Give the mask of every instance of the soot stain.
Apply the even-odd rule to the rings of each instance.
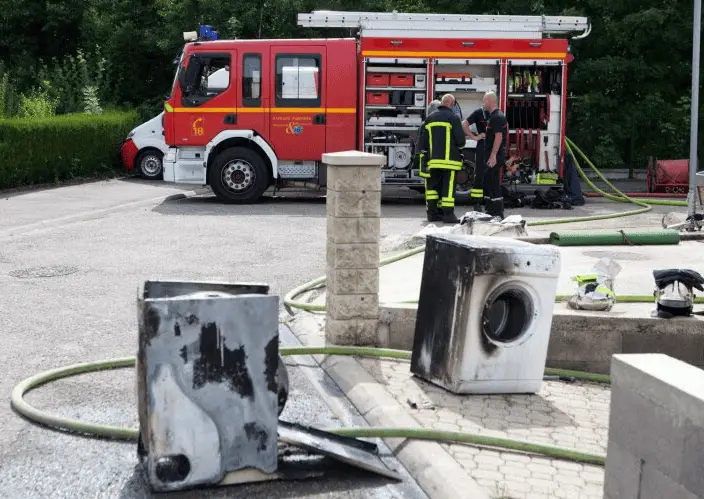
[[[207,383],[222,383],[227,382],[232,390],[244,397],[253,400],[254,396],[253,383],[246,365],[246,357],[244,346],[234,349],[230,349],[225,346],[224,341],[220,341],[220,335],[216,323],[206,323],[201,328],[199,347],[199,357],[194,361],[193,382],[193,389],[200,389]]]
[[[174,333],[176,337],[182,336],[181,335],[181,330],[180,326],[178,322],[176,322],[174,326]]]
[[[267,431],[260,426],[255,422],[249,422],[244,425],[244,428],[247,439],[251,441],[255,440],[258,441],[258,445],[257,450],[261,452],[266,451],[267,447],[267,443],[268,435]]]
[[[159,331],[161,321],[160,318],[159,312],[155,309],[151,307],[148,307],[144,314],[144,328],[143,343],[146,345],[150,345],[152,339],[156,337]]]
[[[180,356],[187,365],[188,362],[188,354],[187,347],[185,346],[181,348],[180,352]]]
[[[267,385],[267,389],[271,392],[276,393],[278,389],[276,375],[278,368],[278,338],[272,338],[265,348],[265,373]]]

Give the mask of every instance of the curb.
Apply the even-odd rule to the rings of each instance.
[[[134,208],[187,198],[207,192],[203,189],[199,189],[190,191],[125,203],[93,211],[64,216],[20,226],[13,227],[0,231],[0,241],[10,240],[15,237],[38,230],[45,229],[51,229],[65,224],[97,218],[101,215],[109,214],[131,208]]]
[[[461,465],[437,442],[405,439],[383,439],[390,449],[428,496],[433,499],[456,499],[462,497],[474,499],[490,499],[489,493],[473,479]],[[320,365],[370,425],[378,427],[398,427],[423,428],[394,397],[366,371],[362,365],[353,357],[315,356]],[[320,344],[325,342],[320,336],[320,324],[310,313],[299,312],[287,324],[293,333],[306,345]]]

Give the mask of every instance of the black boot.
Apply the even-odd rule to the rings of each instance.
[[[428,200],[427,203],[427,222],[438,222],[442,221],[441,211],[438,208],[438,200]]]
[[[443,208],[442,211],[442,222],[446,224],[457,224],[461,221],[456,217],[454,213],[454,209],[450,208]]]
[[[500,217],[503,221],[504,215],[503,199],[499,199],[495,200],[491,199],[485,199],[486,207],[486,213],[494,217]]]
[[[478,203],[475,203],[473,207],[473,211],[478,212],[483,212],[483,208],[481,203],[477,202]]]

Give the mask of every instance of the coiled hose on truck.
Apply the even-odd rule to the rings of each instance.
[[[133,368],[135,364],[134,356],[72,365],[39,373],[21,382],[12,391],[11,404],[14,410],[29,420],[56,429],[95,437],[122,440],[137,440],[138,429],[106,425],[62,417],[33,407],[23,397],[31,390],[60,379],[87,373],[123,368]],[[497,448],[512,451],[532,453],[559,459],[604,466],[606,457],[574,450],[509,439],[491,437],[463,432],[453,432],[428,429],[361,427],[357,428],[330,428],[330,432],[350,437],[367,438],[404,438],[432,440],[447,443],[459,443]],[[666,200],[645,200],[626,196],[605,178],[578,147],[571,140],[566,139],[567,150],[575,157],[575,166],[580,176],[589,187],[606,198],[619,202],[635,204],[637,209],[613,214],[534,221],[527,223],[531,226],[540,226],[591,221],[631,216],[651,211],[652,205],[687,206],[686,202]],[[281,356],[300,355],[347,355],[406,360],[410,359],[411,352],[380,348],[328,346],[324,347],[306,347],[280,348]],[[286,307],[309,311],[324,311],[326,307],[296,300],[299,296],[325,283],[325,277],[320,277],[295,288],[284,297]],[[546,369],[545,374],[551,377],[567,378],[599,383],[609,383],[611,378],[607,375],[557,369]],[[575,152],[579,154],[602,181],[617,194],[609,194],[598,188],[587,178],[578,161]],[[425,248],[419,247],[382,260],[379,265],[388,265],[422,252]],[[638,302],[652,302],[653,297],[620,296],[617,301]],[[584,238],[586,242],[599,235],[593,234]],[[558,296],[559,301],[567,297]]]

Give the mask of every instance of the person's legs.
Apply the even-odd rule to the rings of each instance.
[[[453,170],[440,170],[442,173],[442,181],[440,195],[440,205],[442,213],[442,219],[443,223],[458,223],[459,221],[454,212],[455,202],[455,187],[456,189],[455,178],[456,172]]]
[[[478,144],[475,150],[475,174],[473,184],[470,193],[470,199],[473,204],[474,211],[482,212],[482,203],[484,199],[484,184],[487,167],[484,156],[484,146],[483,142]]]
[[[499,165],[503,164],[497,161],[497,165],[488,169],[485,177],[486,181],[484,185],[484,197],[486,208],[486,213],[492,216],[504,218],[503,197],[500,182],[500,172]]]
[[[434,169],[430,171],[430,177],[425,179],[425,196],[427,211],[427,218],[428,222],[436,222],[442,220],[440,210],[438,209],[440,196],[439,192],[442,184],[441,171]]]

